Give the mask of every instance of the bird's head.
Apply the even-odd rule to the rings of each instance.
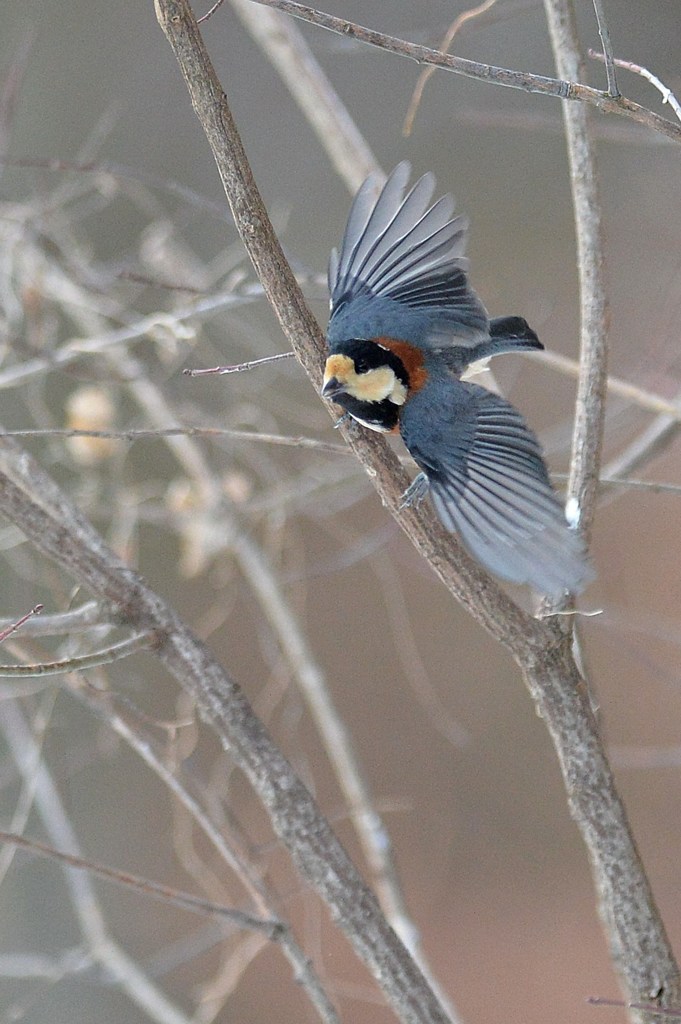
[[[402,362],[393,352],[376,342],[363,340],[351,340],[343,343],[327,358],[321,395],[342,405],[348,404],[343,400],[349,398],[355,403],[380,403],[388,401],[397,407],[403,405],[407,396],[408,378]]]

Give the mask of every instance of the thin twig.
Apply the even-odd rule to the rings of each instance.
[[[273,363],[281,360],[288,359],[295,356],[293,352],[287,352],[285,353],[280,353],[232,365],[219,366],[205,369],[183,369],[183,374],[190,377],[197,377],[211,375],[223,375],[241,372]]]
[[[141,440],[161,440],[175,437],[228,439],[247,443],[255,442],[278,446],[315,450],[325,454],[335,454],[347,457],[349,453],[347,446],[303,436],[279,435],[253,431],[214,427],[179,427],[174,427],[121,430],[90,430],[71,428],[43,428],[12,430],[0,430],[0,437],[22,437],[69,438],[84,437],[119,440],[132,443]]]
[[[592,0],[597,21],[599,33],[603,49],[603,60],[606,66],[608,93],[610,97],[616,98],[621,95],[617,83],[615,68],[615,63],[608,25],[605,15],[603,0]]]
[[[142,650],[147,650],[153,645],[154,639],[152,634],[140,634],[104,649],[91,654],[67,659],[57,662],[26,665],[0,665],[0,678],[14,678],[37,677],[62,674],[90,669],[114,663]]]
[[[476,18],[494,6],[497,0],[484,0],[478,6],[461,12],[454,20],[440,42],[439,50],[444,53],[448,52],[453,41],[460,30],[467,22]],[[402,132],[405,137],[409,137],[412,133],[414,121],[427,83],[436,71],[435,67],[431,66],[422,71],[415,86],[403,124]]]
[[[681,1017],[681,1008],[662,1008],[646,1002],[626,1002],[622,1000],[612,999],[604,997],[590,997],[586,1000],[589,1005],[623,1008],[643,1011],[646,1013],[677,1019]]]
[[[204,899],[163,884],[56,849],[40,841],[0,830],[0,844],[9,844],[33,854],[58,862],[155,899],[203,915],[225,919],[240,929],[248,929],[265,933],[271,940],[276,941],[284,928],[279,921],[263,919]]]
[[[113,609],[108,609],[96,601],[90,601],[78,607],[65,612],[54,614],[42,614],[38,617],[27,620],[22,628],[22,636],[32,638],[59,635],[72,635],[76,633],[91,631],[94,627],[111,624]],[[10,625],[10,621],[6,619],[0,619],[0,630],[4,630]]]
[[[28,612],[15,621],[0,630],[0,643],[4,642],[5,640],[23,626],[28,620],[41,613],[43,609],[43,604],[38,604]]]
[[[211,7],[204,15],[197,19],[197,24],[200,24],[209,20],[223,4],[225,0],[217,0]]]

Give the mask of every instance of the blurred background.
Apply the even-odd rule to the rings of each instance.
[[[236,432],[169,442],[161,436],[96,443],[50,434],[21,440],[124,557],[184,615],[241,685],[371,881],[345,801],[297,681],[287,643],[303,638],[308,666],[324,675],[391,836],[404,895],[434,973],[467,1022],[568,1020],[577,1024],[623,1019],[623,1011],[587,1006],[587,997],[619,995],[597,916],[586,853],[569,815],[551,744],[511,660],[445,592],[381,506],[361,468],[344,452],[267,443],[236,431],[341,443],[324,406],[293,359],[232,376],[189,379],[182,368],[232,364],[287,350],[237,239],[211,155],[151,4],[25,0],[5,11],[0,49],[0,277],[2,428],[145,430],[181,425]],[[139,756],[145,743],[199,795],[215,826],[240,840],[346,1020],[375,1023],[394,1019],[348,947],[292,871],[250,790],[184,696],[150,656],[139,656],[85,676],[2,683],[0,825],[64,848],[75,833],[83,856],[244,909],[252,907],[240,883],[163,781]],[[420,70],[415,64],[303,25],[302,32],[385,171],[407,157],[419,174],[430,169],[471,218],[471,279],[492,314],[524,315],[551,351],[577,358],[578,293],[571,203],[559,101],[439,73],[428,83],[409,139],[401,129]],[[622,793],[671,938],[681,941],[681,722],[678,440],[672,430],[637,463],[631,450],[657,422],[654,414],[621,397],[610,396],[604,462],[609,472],[671,487],[604,486],[592,550],[599,579],[580,600],[585,653]],[[612,319],[611,373],[670,400],[680,392],[679,147],[623,118],[596,116]],[[227,3],[202,28],[268,208],[315,312],[325,320],[327,252],[340,238],[351,197],[270,63]],[[278,950],[260,940],[94,880],[104,927],[184,1021],[297,1022],[317,1019]],[[156,1018],[92,956],[92,919],[84,922],[59,865],[12,853],[0,862],[0,1019],[36,1023],[87,1020],[135,1023]],[[551,76],[553,67],[541,2],[500,0],[488,14],[464,26],[452,49],[463,57]],[[498,382],[540,435],[559,484],[569,451],[575,381],[532,357],[496,360]],[[676,2],[608,0],[614,52],[651,70],[678,94],[681,10]],[[82,608],[90,598],[37,555],[9,525],[2,530],[1,615],[15,619],[39,601],[49,613]],[[348,0],[325,11],[434,47],[464,4]],[[103,627],[33,641],[18,633],[0,660],[45,661],[107,646],[117,637]],[[624,94],[671,117],[650,84],[621,71]],[[583,46],[599,46],[592,6],[578,1]],[[589,83],[604,85],[603,65],[588,63]],[[285,602],[292,620],[277,627],[277,601]]]

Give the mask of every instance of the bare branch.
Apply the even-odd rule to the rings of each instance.
[[[417,1024],[444,1024],[449,1020],[426,985],[417,967],[385,920],[375,899],[304,788],[255,716],[240,689],[174,612],[108,549],[98,535],[34,461],[6,438],[0,438],[0,508],[14,521],[20,520],[23,532],[42,551],[99,596],[118,605],[122,616],[135,628],[154,631],[158,639],[154,653],[195,700],[257,792],[269,814],[276,833],[287,846],[300,873],[333,909],[334,915],[362,959],[366,962],[401,1019]]]
[[[586,538],[590,538],[596,502],[604,419],[607,372],[607,329],[608,309],[606,296],[600,202],[595,161],[586,106],[563,103],[563,114],[566,134],[576,234],[580,291],[580,367],[568,494],[578,502],[580,527]],[[572,9],[571,0],[544,0],[558,74],[577,81],[583,73]]]
[[[585,105],[563,104],[577,240],[581,311],[581,364],[568,491],[579,503],[581,527],[589,537],[596,505],[601,452],[607,371],[607,313],[601,216],[596,167]],[[665,1003],[678,1001],[681,981],[677,964],[658,913],[635,846],[627,850],[619,843],[624,837],[623,830],[616,843],[599,858],[594,856],[595,847],[589,843],[595,887],[614,965],[630,998],[641,999],[652,994]],[[558,74],[576,80],[583,75],[572,0],[543,0]],[[568,784],[570,811],[587,834],[603,823],[586,808],[589,787],[585,776],[579,789],[570,786],[572,751],[558,742],[557,733],[566,723],[555,718],[547,720]],[[531,671],[525,675],[541,706],[546,698],[540,680],[533,680]],[[646,888],[642,903],[630,887],[639,871]],[[620,870],[628,872],[628,882],[621,886]],[[645,903],[646,924],[641,915]],[[654,920],[654,935],[648,930]],[[648,944],[650,938],[654,944],[654,952]],[[575,733],[571,743],[579,742]]]
[[[520,72],[468,60],[405,41],[333,16],[290,0],[253,0],[258,3],[281,11],[325,29],[415,61],[420,64],[426,64],[487,83],[556,97],[567,100],[584,102],[594,106],[605,113],[615,113],[645,125],[677,141],[681,141],[681,127],[622,96],[614,98],[603,92],[574,81],[547,78],[526,72]]]

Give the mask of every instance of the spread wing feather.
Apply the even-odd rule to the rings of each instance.
[[[404,405],[400,426],[406,446],[427,476],[434,508],[447,529],[458,534],[469,551],[493,573],[519,583],[527,583],[540,592],[556,597],[566,590],[577,593],[593,578],[580,536],[568,527],[562,506],[550,483],[538,441],[517,411],[501,398],[477,386],[437,375]]]
[[[454,201],[448,194],[430,206],[436,180],[431,173],[422,176],[405,196],[410,170],[408,162],[402,162],[395,168],[376,198],[378,179],[374,174],[364,182],[353,202],[340,250],[332,252],[329,267],[329,286],[331,297],[330,342],[337,337],[375,337],[383,333],[442,349],[443,344],[472,344],[488,336],[489,322],[485,308],[467,281],[465,251],[468,224],[464,216],[453,217]]]

